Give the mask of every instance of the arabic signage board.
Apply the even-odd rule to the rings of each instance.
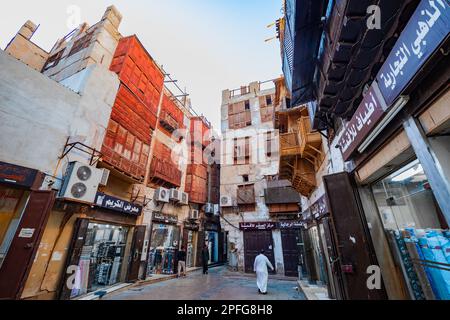
[[[279,228],[282,229],[298,229],[305,228],[306,224],[304,222],[300,221],[280,221],[278,224]]]
[[[259,231],[272,230],[277,228],[277,224],[274,222],[246,222],[244,223],[240,223],[240,230],[247,231]]]
[[[386,104],[383,98],[380,94],[377,84],[374,82],[367,92],[358,108],[350,121],[346,125],[342,135],[338,143],[343,155],[344,161],[347,161],[360,144],[361,144],[371,131],[379,122],[385,114]]]
[[[320,217],[324,216],[329,213],[329,211],[325,195],[324,195],[318,199],[315,203],[310,206],[310,210],[312,215],[315,219],[322,218]]]
[[[380,70],[377,76],[377,81],[380,87],[381,92],[387,104],[391,105],[402,92],[416,73],[424,64],[432,54],[449,34],[450,30],[450,5],[448,0],[422,0],[401,34],[393,49]]]
[[[130,215],[136,216],[140,216],[142,212],[142,206],[137,205],[127,201],[122,200],[118,198],[104,194],[105,193],[97,192],[95,200],[95,206],[98,207],[111,210]]]
[[[194,231],[198,231],[199,229],[199,224],[188,221],[185,221],[184,224],[184,228],[190,230]]]
[[[158,212],[153,212],[153,218],[152,220],[156,222],[160,222],[170,224],[176,224],[178,223],[178,219],[177,216],[172,215],[168,215]]]
[[[11,164],[3,162],[0,162],[0,182],[14,185],[18,186],[31,188],[33,185],[37,175],[38,171],[36,170]]]

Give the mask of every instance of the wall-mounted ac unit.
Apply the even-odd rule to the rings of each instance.
[[[188,205],[189,203],[189,194],[185,192],[180,192],[181,196],[180,197],[180,202],[178,202],[182,205]]]
[[[168,203],[170,199],[170,192],[168,189],[164,188],[160,187],[162,188],[158,188],[155,192],[154,200],[157,202],[161,202]]]
[[[200,216],[199,210],[192,209],[190,212],[189,217],[189,219],[194,220],[198,220],[199,218],[199,214]]]
[[[101,182],[103,174],[103,170],[78,162],[70,162],[65,173],[62,187],[57,197],[79,202],[93,204],[98,190],[98,187]]]
[[[214,204],[214,215],[216,216],[220,216],[220,208],[219,204]]]
[[[233,205],[232,197],[230,196],[221,196],[220,201],[220,206],[223,207],[232,207]]]
[[[181,192],[179,190],[175,189],[170,189],[170,197],[169,197],[171,201],[179,202],[181,197]]]
[[[214,212],[214,205],[211,203],[207,203],[204,207],[204,209],[205,213],[209,214],[213,214]]]
[[[109,178],[110,174],[110,170],[104,168],[100,169],[102,170],[102,175],[101,180],[99,184],[101,186],[107,186],[107,185]]]

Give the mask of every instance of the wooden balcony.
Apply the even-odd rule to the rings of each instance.
[[[299,141],[300,153],[301,157],[309,161],[317,168],[319,167],[322,162],[323,158],[322,145],[322,137],[318,131],[312,131],[310,119],[308,116],[303,116],[298,119],[298,131],[299,129],[298,137]]]
[[[281,157],[300,155],[301,154],[301,150],[299,141],[299,137],[297,132],[292,132],[290,133],[286,133],[280,134],[280,153]]]
[[[162,185],[172,186],[179,187],[181,186],[181,182],[182,172],[171,162],[160,159],[154,156],[152,161],[150,169],[150,173],[152,181]]]
[[[316,188],[317,187],[316,174],[315,166],[305,159],[301,158],[296,160],[297,162],[292,174],[292,185],[300,194],[304,196],[309,197]]]

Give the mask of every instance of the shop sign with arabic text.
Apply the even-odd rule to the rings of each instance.
[[[0,182],[5,183],[11,184],[24,187],[31,187],[35,181],[38,171],[36,170],[11,164],[3,162],[0,162]]]
[[[417,72],[450,33],[450,5],[448,0],[422,0],[401,34],[393,49],[380,70],[377,76],[377,80],[382,94],[387,104],[390,105],[394,102]]]
[[[324,194],[323,196],[318,199],[315,203],[310,206],[310,210],[314,218],[318,219],[319,218],[329,213],[326,197]]]
[[[152,220],[156,222],[158,222],[170,224],[177,224],[178,222],[178,217],[174,215],[169,215],[154,211],[153,214]]]
[[[385,113],[386,105],[382,97],[381,97],[376,83],[374,82],[364,97],[364,98],[350,121],[346,125],[343,133],[338,143],[340,147],[345,161],[347,161],[356,149],[359,146],[381,119]]]
[[[240,223],[240,229],[245,231],[256,230],[272,230],[277,228],[277,224],[274,222],[246,222],[244,223]]]
[[[95,206],[102,208],[111,210],[136,216],[140,216],[142,212],[142,206],[134,204],[130,202],[122,200],[121,199],[98,192],[96,196],[95,202]]]

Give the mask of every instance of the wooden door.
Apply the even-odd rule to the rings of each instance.
[[[131,248],[130,259],[129,267],[127,277],[127,282],[136,282],[139,277],[139,271],[141,264],[141,258],[143,247],[146,229],[145,224],[140,226],[136,226],[134,230],[133,239]]]
[[[300,255],[301,245],[300,230],[296,229],[281,229],[281,235],[283,254],[285,275],[291,277],[298,277],[298,266],[300,262]]]
[[[344,299],[354,300],[383,299],[387,298],[384,288],[370,290],[367,286],[367,268],[372,265],[378,265],[369,234],[364,214],[361,207],[359,197],[353,180],[347,172],[330,175],[323,177],[326,192],[329,202],[329,207],[333,229],[333,245],[337,252],[338,256],[334,267],[341,270],[335,270],[336,274],[342,274]]]
[[[55,199],[56,192],[52,191],[32,191],[28,202],[5,259],[0,269],[0,299],[19,299],[39,246],[45,226]]]
[[[276,267],[274,257],[272,231],[244,231],[244,255],[245,273],[253,273],[254,261],[256,256],[260,254],[261,250],[265,250],[265,254],[268,258],[272,264],[275,269]],[[269,273],[275,274],[277,271],[271,271],[269,267]]]

